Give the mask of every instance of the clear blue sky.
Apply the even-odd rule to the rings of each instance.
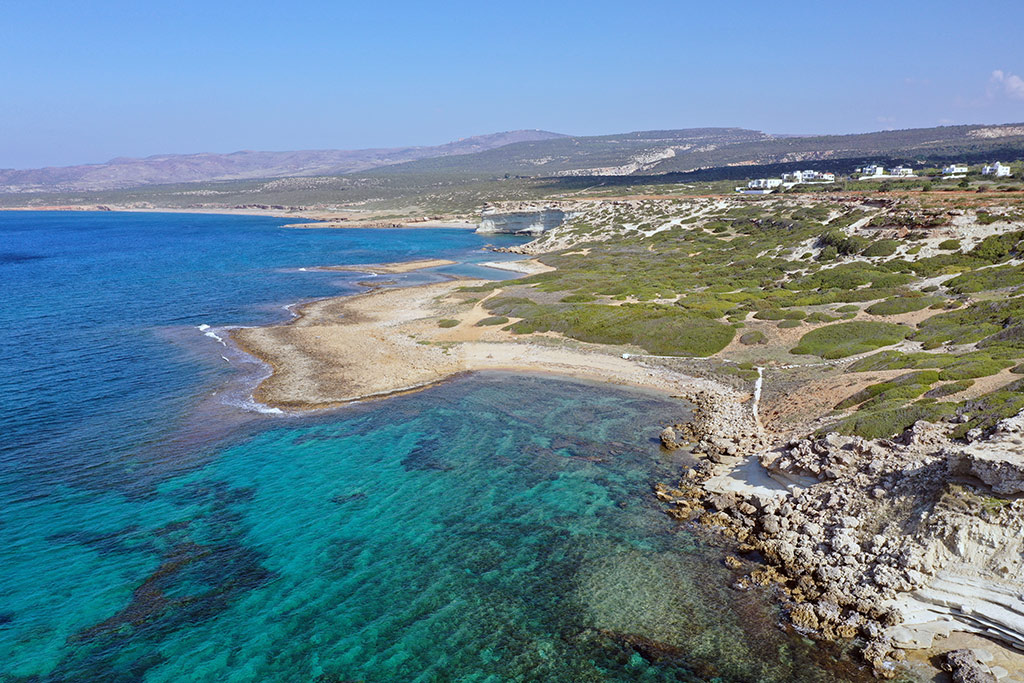
[[[0,169],[72,164],[168,152],[350,148],[440,143],[465,136],[519,128],[539,128],[574,134],[597,134],[659,128],[739,126],[779,133],[840,133],[960,123],[1024,122],[1024,1],[903,0],[824,3],[775,0],[768,2],[599,2],[284,2],[280,0],[143,2],[6,0],[0,3]]]

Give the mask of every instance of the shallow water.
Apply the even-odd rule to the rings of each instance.
[[[685,418],[686,405],[654,394],[549,378],[483,372],[421,392],[312,417],[262,416],[226,404],[220,388],[239,373],[196,325],[252,324],[281,318],[280,302],[336,292],[356,281],[296,271],[302,266],[440,256],[468,262],[493,259],[470,233],[282,231],[272,219],[214,217],[0,214],[4,252],[46,257],[9,259],[0,269],[5,287],[2,327],[13,335],[2,347],[3,439],[0,450],[0,678],[39,681],[340,681],[839,680],[824,651],[779,630],[776,615],[764,595],[731,591],[720,552],[666,518],[650,491],[654,482],[673,479],[681,464],[657,446],[658,425]]]

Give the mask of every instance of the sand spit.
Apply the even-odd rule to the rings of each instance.
[[[254,398],[261,403],[288,410],[313,410],[333,407],[350,402],[411,391],[469,371],[496,370],[551,373],[657,390],[690,398],[698,394],[722,397],[722,403],[739,404],[750,398],[718,383],[657,368],[588,345],[560,345],[558,339],[548,336],[530,342],[492,326],[476,326],[487,314],[480,301],[466,302],[455,293],[466,281],[435,283],[413,287],[375,290],[361,295],[320,300],[300,307],[294,320],[277,326],[236,329],[232,336],[242,348],[268,363],[274,371],[254,392]],[[440,319],[459,320],[459,324],[445,329],[437,325]]]
[[[422,259],[413,261],[375,264],[332,266],[324,266],[316,268],[316,270],[355,272],[378,274],[401,274],[431,268],[452,265],[455,261],[443,259]]]

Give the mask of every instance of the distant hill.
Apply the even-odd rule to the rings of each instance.
[[[947,159],[982,160],[1002,152],[1020,159],[1024,152],[1024,124],[969,125],[886,131],[862,134],[823,136],[774,136],[756,131],[733,128],[711,128],[640,132],[618,135],[587,137],[570,137],[517,143],[467,156],[423,159],[371,171],[372,176],[433,173],[456,176],[513,174],[529,176],[646,176],[670,173],[683,173],[712,168],[829,161],[872,158],[930,161]]]
[[[156,155],[144,158],[116,158],[106,163],[24,170],[0,169],[0,192],[65,192],[119,189],[148,185],[273,178],[336,175],[367,170],[387,165],[428,158],[474,154],[511,144],[558,139],[566,135],[538,130],[518,130],[466,138],[438,146],[348,150],[317,150],[274,152],[256,151],[242,151],[226,154],[209,153]]]

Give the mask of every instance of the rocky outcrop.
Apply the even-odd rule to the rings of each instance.
[[[481,215],[481,221],[476,233],[491,234],[499,233],[506,234],[539,235],[560,226],[574,215],[556,207],[538,207],[512,211],[502,208],[489,208],[484,210]]]
[[[898,441],[871,441],[834,434],[796,440],[743,459],[740,447],[730,461],[728,447],[706,437],[708,460],[687,471],[676,487],[661,486],[655,491],[675,518],[716,528],[739,543],[741,551],[758,553],[765,564],[737,582],[737,587],[773,584],[783,590],[790,621],[800,630],[824,639],[863,637],[867,643],[862,652],[879,676],[893,676],[904,649],[932,646],[935,634],[957,630],[974,631],[1024,649],[1024,500],[1008,493],[1018,490],[1019,431],[1012,420],[998,427],[988,441],[965,446],[949,442],[942,426],[919,422]],[[764,437],[739,441],[756,446]]]
[[[954,683],[996,683],[997,679],[979,659],[971,649],[961,649],[948,652],[944,657],[943,668],[951,672]]]

